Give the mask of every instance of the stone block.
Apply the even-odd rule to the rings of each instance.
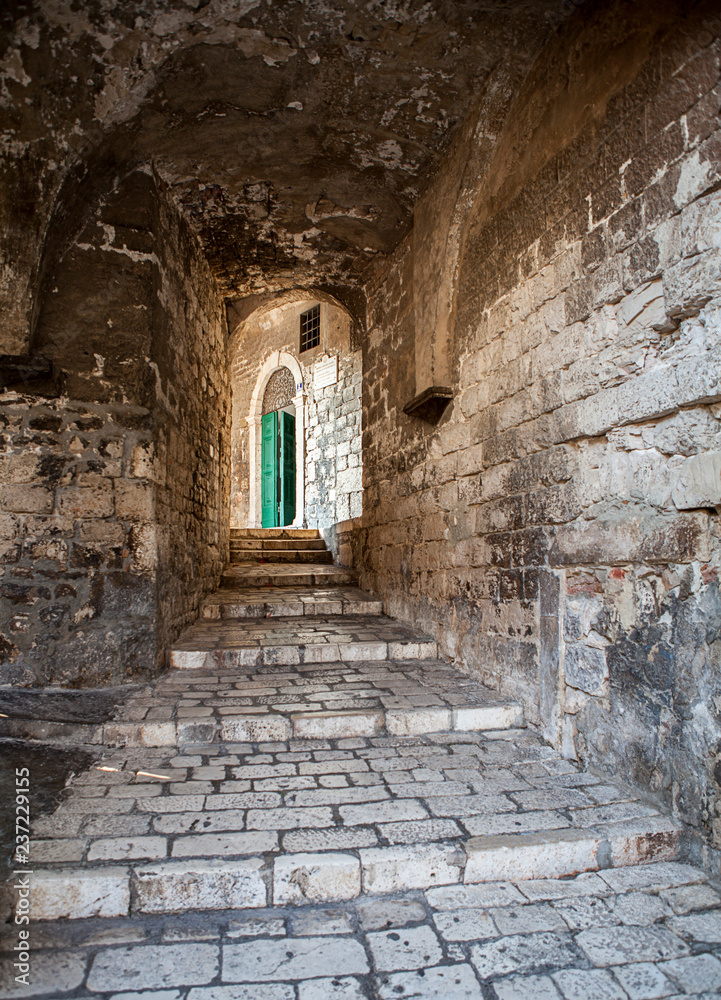
[[[98,869],[35,870],[31,877],[32,918],[39,921],[124,916],[128,914],[130,903],[129,877],[127,869],[110,867]]]
[[[453,709],[452,716],[452,729],[459,731],[470,731],[501,730],[524,726],[524,715],[522,706],[517,702],[506,704],[479,706],[471,706]]]
[[[652,861],[657,862],[674,861],[678,856],[681,842],[682,826],[666,816],[650,816],[639,819],[634,819],[613,823],[598,827],[598,831],[610,844],[613,867],[643,864]]]
[[[566,647],[564,662],[565,677],[566,683],[589,694],[598,693],[609,676],[605,650],[581,643],[569,642]]]
[[[132,480],[116,479],[115,484],[115,509],[116,515],[120,520],[146,522],[153,521],[155,512],[155,497],[153,484]]]
[[[137,990],[136,996],[151,995],[166,1000],[169,994],[160,992],[151,993],[147,991],[161,991],[174,986],[190,986],[209,983],[217,976],[219,968],[219,950],[217,944],[183,942],[175,945],[138,945],[102,950],[94,958],[88,978],[88,990],[106,993],[117,993],[121,984],[124,991]]]
[[[415,735],[442,731],[451,729],[451,710],[444,707],[431,707],[429,708],[417,708],[387,709],[385,714],[386,728],[391,735]]]
[[[91,487],[71,487],[60,490],[58,494],[57,507],[58,513],[76,518],[102,518],[111,516],[114,510],[112,482],[109,480],[98,483]]]
[[[347,900],[357,897],[361,891],[361,864],[352,854],[329,853],[284,855],[275,859],[273,877],[273,901],[275,905],[300,905],[310,902],[314,903]]]
[[[234,742],[243,741],[253,742],[268,741],[284,741],[290,739],[293,734],[291,720],[284,716],[272,715],[260,716],[250,715],[246,716],[233,716],[224,719],[221,726],[221,740]]]
[[[10,960],[9,955],[5,960],[8,964],[7,982],[0,984],[0,1000],[18,1000],[25,997],[33,997],[42,995],[63,996],[73,993],[80,985],[85,977],[86,957],[82,952],[59,951],[43,952],[32,950],[30,959],[31,971],[29,984],[19,983],[10,984]]]
[[[597,852],[602,840],[601,836],[585,830],[551,830],[529,834],[522,837],[510,835],[471,838],[465,845],[467,860],[464,879],[465,883],[473,883],[506,879],[515,881],[531,879],[559,878],[598,868]]]
[[[265,866],[263,860],[256,858],[238,861],[208,860],[173,862],[135,868],[132,875],[138,911],[144,913],[158,913],[187,912],[195,910],[259,908],[267,905],[267,892],[263,875]]]
[[[336,713],[306,713],[291,716],[293,734],[296,738],[313,739],[336,739],[378,735],[384,727],[384,715],[382,711],[366,711]]]
[[[19,513],[49,514],[53,508],[53,491],[45,486],[20,484],[5,484],[2,489],[2,506],[4,510]]]
[[[363,877],[363,891],[369,893],[401,892],[406,889],[419,888],[427,889],[435,886],[452,884],[460,881],[464,861],[462,852],[453,847],[432,844],[424,845],[360,849],[360,855]]]
[[[94,841],[91,845],[87,857],[87,861],[102,860],[120,860],[165,858],[167,853],[167,843],[165,837],[142,836],[133,838],[105,838]]]
[[[324,977],[363,975],[369,972],[368,962],[362,944],[341,934],[341,936],[312,936],[305,938],[295,938],[290,949],[287,939],[263,940],[226,945],[223,949],[222,981],[228,983],[241,983],[286,982],[292,980],[303,982]],[[253,1000],[261,1000],[262,993],[252,993]]]
[[[676,480],[672,495],[675,506],[680,510],[686,510],[704,507],[713,507],[721,505],[721,452],[716,451],[692,456],[676,471]]]

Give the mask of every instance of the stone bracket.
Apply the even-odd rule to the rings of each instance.
[[[414,416],[433,424],[437,423],[444,411],[453,398],[453,391],[451,387],[445,386],[431,386],[417,395],[403,407],[403,412],[410,416]]]

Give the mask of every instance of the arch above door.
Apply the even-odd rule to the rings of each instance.
[[[303,527],[305,518],[304,504],[305,496],[305,412],[306,396],[304,392],[303,374],[297,359],[284,351],[275,351],[267,358],[260,370],[252,396],[248,417],[250,474],[249,479],[249,527],[262,527],[262,500],[260,487],[262,438],[261,427],[264,394],[268,383],[273,373],[283,368],[289,369],[295,379],[296,395],[291,401],[295,408],[296,430],[296,499],[294,527]]]

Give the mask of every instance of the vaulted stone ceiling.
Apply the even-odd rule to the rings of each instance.
[[[199,234],[224,293],[231,296],[314,281],[356,282],[374,256],[394,248],[410,226],[413,205],[460,120],[467,114],[496,69],[509,60],[528,61],[568,12],[562,0],[498,0],[484,3],[467,0],[219,0],[38,0],[28,3],[6,1],[3,11],[1,123],[4,152],[20,169],[6,188],[6,197],[33,213],[38,245],[68,169],[83,160],[88,181],[98,184],[94,173],[106,171],[109,179],[131,166],[151,165]],[[17,236],[18,254],[28,253],[26,238]]]

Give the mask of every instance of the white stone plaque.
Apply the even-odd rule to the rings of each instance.
[[[314,388],[321,389],[337,383],[338,379],[338,356],[328,357],[315,362],[313,380]]]

